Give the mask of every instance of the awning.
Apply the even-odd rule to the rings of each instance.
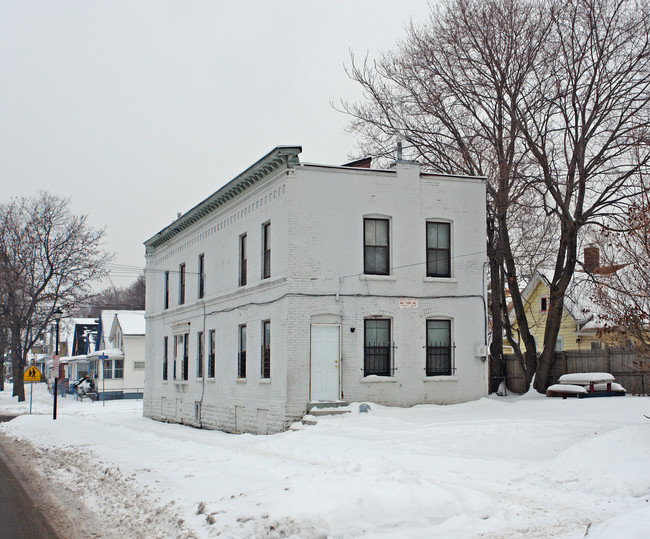
[[[121,349],[113,348],[114,349],[109,349],[94,351],[83,357],[85,357],[90,360],[98,360],[100,355],[103,356],[108,356],[108,360],[117,360],[124,359],[124,354]]]

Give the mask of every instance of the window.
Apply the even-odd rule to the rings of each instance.
[[[244,234],[239,237],[239,286],[245,286],[247,282],[247,258],[246,252],[247,236],[248,235]]]
[[[558,336],[556,340],[555,350],[553,351],[558,352],[564,351],[563,350],[563,338],[562,336]]]
[[[262,279],[270,278],[271,274],[271,262],[270,231],[270,222],[262,225],[262,243],[263,247],[262,274]]]
[[[208,374],[208,378],[215,378],[215,359],[216,345],[215,330],[210,330],[209,335],[209,343],[210,349],[209,353]]]
[[[164,309],[168,309],[169,307],[169,271],[165,271],[164,278]]]
[[[388,275],[390,273],[389,254],[389,219],[364,219],[364,274]]]
[[[451,338],[451,320],[427,320],[426,372],[426,376],[432,376],[451,375],[453,370]]]
[[[113,377],[113,364],[112,360],[103,360],[103,378],[106,379],[112,379]]]
[[[123,358],[118,360],[114,360],[114,370],[113,377],[116,379],[122,379],[124,376],[124,362]]]
[[[198,379],[203,377],[204,341],[204,332],[198,332],[197,335],[197,373],[196,375]]]
[[[391,321],[388,319],[368,319],[364,321],[365,338],[364,357],[364,376],[373,375],[386,376],[390,376],[391,372]]]
[[[427,277],[450,277],[450,223],[426,222],[427,259]]]
[[[185,265],[184,263],[179,266],[179,305],[183,305],[185,302],[185,279],[186,275],[185,270]]]
[[[180,340],[182,337],[179,335],[175,335],[174,337],[174,341],[173,364],[173,379],[176,380],[178,376],[177,369],[177,362],[178,352]]]
[[[205,284],[204,261],[204,254],[200,254],[198,260],[198,298],[200,299],[204,297],[205,289]]]
[[[541,298],[540,296],[540,312],[547,312],[548,308],[548,299],[546,296],[542,296]]]
[[[246,325],[239,325],[239,343],[238,366],[238,378],[246,378]]]
[[[602,343],[598,341],[591,341],[590,344],[590,350],[593,351],[598,351],[602,350]]]
[[[271,340],[270,321],[262,321],[262,351],[261,358],[262,356],[261,369],[261,377],[265,379],[270,379],[271,344]]]
[[[164,337],[163,352],[163,359],[162,378],[164,381],[168,380],[168,337]]]
[[[143,361],[134,361],[133,364],[133,370],[144,370],[145,368],[145,362]]]
[[[182,371],[182,380],[189,380],[189,368],[188,370],[189,364],[189,334],[185,334],[182,336],[183,342],[183,348]]]

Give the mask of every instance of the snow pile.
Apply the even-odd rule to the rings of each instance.
[[[238,537],[342,537],[576,537],[647,537],[650,500],[650,422],[642,416],[650,410],[650,399],[630,397],[611,399],[548,399],[530,394],[525,397],[491,398],[454,406],[419,406],[409,409],[387,408],[372,404],[369,413],[360,413],[357,404],[347,416],[319,417],[315,426],[296,425],[296,430],[271,436],[235,435],[155,422],[142,417],[141,401],[96,403],[62,398],[57,421],[51,419],[51,399],[40,384],[35,387],[34,416],[24,415],[0,426],[0,433],[26,447],[29,460],[84,502],[88,510],[105,514],[117,536]],[[0,415],[28,411],[28,404],[16,404],[7,391],[0,393]]]

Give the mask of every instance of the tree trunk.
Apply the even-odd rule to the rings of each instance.
[[[13,392],[12,396],[17,396],[19,402],[25,401],[25,397],[23,375],[25,364],[25,360],[22,349],[20,334],[20,328],[13,324],[12,323],[11,336],[12,370],[13,380]]]
[[[504,309],[502,303],[502,295],[501,291],[503,282],[501,257],[498,256],[498,249],[495,248],[495,220],[492,218],[488,218],[487,229],[488,234],[487,251],[489,261],[490,273],[490,285],[491,293],[489,306],[492,323],[492,337],[490,347],[490,368],[489,393],[493,393],[497,391],[501,381],[505,381],[505,367],[503,355],[503,323]]]

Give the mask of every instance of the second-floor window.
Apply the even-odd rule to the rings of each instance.
[[[245,286],[247,282],[247,234],[242,234],[239,239],[239,286]]]
[[[205,291],[205,269],[204,258],[205,260],[204,254],[200,254],[198,260],[198,298],[200,299],[204,297]]]
[[[426,222],[427,250],[427,277],[450,277],[451,258],[450,255],[451,250],[450,245],[450,223]]]
[[[389,234],[389,219],[383,219],[366,218],[364,221],[364,274],[387,275],[390,273]]]
[[[246,378],[246,325],[239,325],[239,342],[238,365],[238,369],[237,378]]]
[[[179,266],[179,305],[183,305],[185,302],[185,290],[186,268],[184,263]]]
[[[544,296],[543,296],[541,297],[540,298],[540,312],[544,313],[548,311],[548,297]]]
[[[165,271],[164,278],[164,309],[168,309],[169,307],[169,271]]]
[[[262,259],[262,279],[270,278],[271,274],[271,247],[270,240],[271,242],[270,234],[271,226],[270,222],[262,225],[262,244],[263,248]]]

